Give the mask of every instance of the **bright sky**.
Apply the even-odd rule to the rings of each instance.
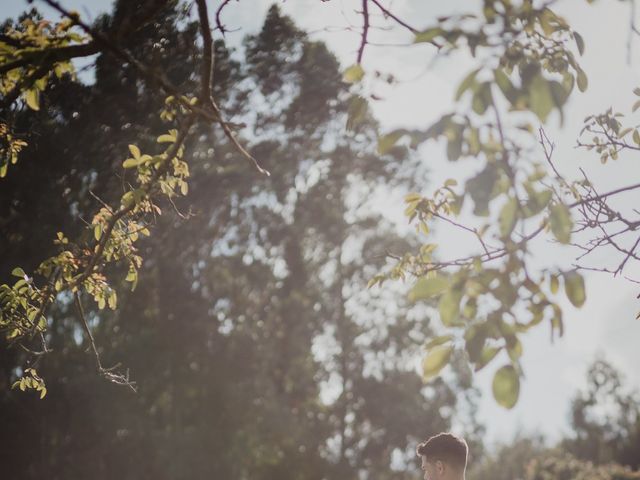
[[[492,398],[490,386],[493,373],[501,361],[477,374],[477,384],[482,390],[481,421],[487,425],[489,440],[509,439],[519,428],[539,431],[554,439],[568,429],[569,401],[575,390],[584,384],[586,369],[596,354],[602,354],[624,373],[628,382],[640,388],[640,375],[636,369],[640,362],[640,320],[635,320],[635,313],[640,311],[639,288],[630,282],[603,274],[587,275],[587,301],[580,311],[564,301],[566,334],[550,345],[548,327],[544,325],[527,335],[524,341],[523,363],[526,375],[517,406],[511,412],[499,407]],[[561,171],[570,178],[578,178],[578,167],[584,168],[603,191],[638,181],[640,171],[635,158],[623,157],[602,167],[596,155],[572,148],[586,114],[602,112],[611,106],[629,115],[635,99],[631,91],[640,84],[640,36],[634,40],[631,65],[626,62],[630,10],[628,3],[611,0],[601,0],[590,6],[585,0],[559,1],[556,8],[585,39],[586,53],[579,61],[589,77],[589,88],[586,93],[575,95],[565,111],[565,126],[559,130],[557,115],[553,114],[546,128],[549,135],[556,143],[555,159]],[[392,90],[379,89],[385,99],[375,103],[372,107],[385,128],[404,126],[425,127],[452,106],[453,93],[463,75],[474,67],[467,58],[455,57],[442,59],[432,65],[433,49],[427,45],[411,47],[368,46],[364,56],[365,71],[377,69],[395,74],[402,82]],[[345,67],[354,63],[359,40],[360,17],[356,12],[361,3],[355,0],[289,0],[278,4],[305,29],[312,32],[313,38],[326,41]],[[427,28],[435,16],[477,9],[481,1],[450,0],[446,2],[429,2],[422,0],[396,0],[391,2],[394,12],[417,28]],[[242,0],[230,3],[223,16],[226,26],[240,31],[227,34],[231,43],[238,44],[243,36],[258,29],[272,0]],[[474,171],[478,167],[472,163],[453,165],[443,160],[444,152],[437,149],[426,149],[422,152],[432,171],[423,193],[449,177]],[[535,248],[541,265],[566,265],[570,253],[542,243]],[[106,10],[110,2],[103,0],[63,0],[62,4],[92,18],[99,12]],[[383,43],[410,43],[411,37],[399,31],[395,33],[372,32],[372,41]],[[454,254],[467,246],[443,228],[438,234],[447,242],[440,254]],[[28,5],[24,2],[11,2],[0,7],[1,17],[14,16]],[[403,223],[401,198],[396,202],[386,202],[385,214]],[[639,204],[640,196],[636,193],[625,196],[621,201]],[[640,279],[640,268],[629,265],[626,274]],[[356,28],[351,32],[341,30],[350,23]],[[210,1],[211,10],[218,6],[219,1]],[[339,28],[325,31],[326,26]]]

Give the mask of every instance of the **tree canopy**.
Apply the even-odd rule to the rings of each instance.
[[[639,259],[638,212],[631,203],[621,208],[611,200],[640,188],[637,179],[622,178],[616,188],[603,190],[595,177],[570,178],[561,173],[546,126],[552,117],[562,124],[567,105],[588,88],[588,75],[579,63],[588,46],[552,2],[485,0],[469,12],[434,18],[402,19],[390,1],[353,0],[359,21],[352,65],[342,66],[333,53],[273,5],[260,29],[232,48],[224,18],[243,1],[116,0],[111,10],[92,21],[57,0],[40,0],[59,20],[48,19],[36,7],[4,22],[0,36],[0,303],[3,469],[11,478],[214,478],[264,479],[413,478],[414,446],[428,432],[462,428],[476,458],[484,454],[473,373],[497,362],[491,390],[498,404],[510,410],[519,399],[524,335],[548,323],[553,338],[564,333],[563,299],[578,309],[587,301],[583,271],[598,270],[618,277]],[[572,432],[551,449],[538,438],[521,437],[476,469],[478,477],[542,479],[564,477],[637,478],[638,392],[624,389],[620,374],[602,359],[589,370],[588,387],[572,401]],[[441,62],[456,54],[466,54],[469,69],[460,79],[449,111],[423,127],[387,129],[372,113],[377,81],[394,86],[394,74],[374,70],[368,62],[377,48],[371,34],[381,28],[406,32],[414,46],[428,45]],[[605,163],[640,149],[640,134],[632,119],[612,108],[587,116],[577,139],[578,150]],[[434,188],[425,183],[430,174],[419,149],[435,143],[448,162],[468,165]],[[401,191],[404,213],[417,234],[402,234],[375,206]],[[441,255],[437,233],[443,224],[472,239],[474,247],[458,256]],[[543,262],[533,245],[543,239],[566,249],[571,266]],[[640,108],[640,88],[629,93],[629,111]],[[602,250],[610,252],[605,265],[589,263]],[[421,376],[414,370],[421,355]]]
[[[589,78],[578,62],[588,45],[554,9],[554,2],[485,0],[478,11],[420,20],[420,29],[395,14],[392,7],[378,0],[357,1],[362,23],[354,64],[344,70],[323,44],[311,40],[276,8],[271,8],[263,29],[245,42],[241,60],[225,47],[224,13],[236,5],[223,1],[213,13],[205,0],[185,4],[169,0],[117,2],[112,13],[91,23],[56,0],[41,1],[62,16],[53,24],[34,10],[15,21],[6,21],[0,38],[3,250],[12,264],[2,266],[7,283],[0,286],[0,327],[5,334],[9,373],[14,388],[35,390],[44,398],[47,388],[39,364],[56,355],[55,341],[62,341],[62,351],[73,341],[91,349],[99,375],[135,390],[128,364],[114,357],[121,342],[143,342],[144,335],[108,320],[123,317],[146,269],[161,278],[187,276],[179,294],[159,296],[158,305],[135,311],[150,314],[153,308],[173,318],[184,315],[187,308],[171,313],[176,298],[200,293],[203,303],[212,302],[206,312],[219,320],[223,331],[271,314],[277,328],[300,329],[306,341],[281,348],[276,334],[272,348],[286,355],[274,371],[287,386],[285,371],[295,356],[307,357],[315,335],[328,329],[342,352],[358,348],[363,328],[389,330],[384,322],[364,326],[354,320],[370,308],[397,329],[395,340],[365,340],[388,353],[395,365],[404,362],[401,352],[417,342],[427,347],[423,362],[424,381],[441,380],[441,368],[460,359],[478,371],[507,351],[509,361],[496,371],[492,389],[498,404],[511,409],[519,399],[523,334],[547,322],[557,335],[563,335],[563,312],[558,297],[566,296],[572,305],[581,308],[586,299],[583,271],[588,268],[621,275],[628,263],[638,260],[637,212],[611,207],[611,198],[640,187],[633,179],[610,191],[602,191],[593,178],[570,179],[560,174],[554,158],[554,144],[541,126],[557,111],[561,122],[566,103],[580,91],[586,91]],[[434,123],[419,129],[380,130],[367,105],[373,95],[366,80],[381,75],[367,70],[369,40],[375,11],[390,27],[409,31],[415,44],[430,44],[443,57],[466,50],[475,64],[460,81],[451,110]],[[578,147],[596,153],[602,162],[616,159],[621,151],[640,149],[640,133],[613,109],[586,117]],[[438,142],[451,162],[472,162],[471,173],[447,180],[427,196],[418,180],[421,165],[414,150],[427,142]],[[364,208],[369,197],[383,189],[404,189],[407,217],[427,239],[398,238],[381,217]],[[530,244],[544,235],[579,252],[571,268],[532,268]],[[446,222],[478,241],[476,249],[455,259],[440,257],[431,236],[438,223]],[[74,65],[76,58],[95,56],[95,84],[79,80]],[[594,267],[585,262],[593,252],[610,247],[617,255],[612,265]],[[404,295],[386,280],[411,280],[408,300],[422,316],[404,315]],[[346,396],[348,373],[363,366],[351,358],[336,366]],[[95,334],[118,327],[111,349],[100,345]],[[165,231],[180,231],[180,239],[209,239],[184,245]],[[430,310],[436,310],[439,324],[429,324]],[[37,237],[29,234],[35,222],[42,226]],[[223,279],[211,285],[204,278]]]

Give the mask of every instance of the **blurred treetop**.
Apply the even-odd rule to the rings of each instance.
[[[481,12],[421,19],[419,29],[395,14],[390,3],[379,0],[351,1],[362,17],[361,34],[354,64],[343,70],[343,81],[351,86],[345,129],[354,132],[367,117],[366,58],[373,13],[381,14],[392,27],[410,31],[416,43],[429,43],[443,56],[458,50],[469,51],[476,64],[460,82],[450,112],[425,128],[378,132],[377,151],[382,156],[407,147],[414,149],[431,140],[444,144],[448,161],[473,163],[472,174],[448,180],[431,194],[407,193],[405,214],[427,238],[417,252],[385,253],[397,262],[371,278],[369,288],[390,279],[412,279],[411,300],[436,302],[443,334],[429,340],[423,366],[425,381],[436,377],[457,350],[463,350],[476,371],[484,367],[504,349],[510,361],[496,371],[492,389],[497,402],[509,409],[517,402],[521,376],[522,335],[546,321],[559,336],[563,334],[563,313],[558,301],[561,289],[576,308],[585,303],[585,288],[581,270],[593,268],[619,275],[630,261],[637,261],[639,215],[630,204],[628,211],[617,211],[608,203],[614,196],[640,188],[634,179],[621,179],[620,187],[603,193],[591,178],[565,179],[556,168],[553,142],[537,124],[544,124],[554,110],[562,117],[563,108],[576,91],[586,91],[589,81],[578,60],[586,47],[581,35],[553,10],[555,2],[484,0]],[[142,148],[138,142],[130,144],[121,164],[130,174],[124,193],[114,204],[95,197],[95,211],[81,238],[69,238],[61,230],[54,241],[60,250],[27,273],[19,264],[11,270],[16,279],[0,286],[1,326],[10,347],[22,348],[35,358],[47,354],[47,310],[64,292],[74,298],[80,323],[90,340],[99,373],[110,380],[135,388],[127,375],[103,366],[83,309],[81,294],[89,294],[100,308],[118,309],[118,298],[110,267],[126,265],[125,280],[135,289],[143,259],[136,242],[152,233],[144,219],[161,213],[160,199],[188,198],[190,173],[197,161],[185,155],[185,143],[199,125],[214,125],[234,148],[234,159],[252,164],[254,175],[269,175],[258,156],[250,152],[238,134],[244,126],[227,117],[213,92],[215,59],[214,35],[224,36],[223,16],[227,8],[247,8],[243,3],[219,2],[215,12],[209,12],[210,1],[194,0],[202,45],[197,86],[183,92],[152,59],[134,57],[125,44],[137,30],[153,24],[154,14],[172,0],[134,1],[107,25],[91,24],[56,0],[40,0],[63,16],[57,24],[27,16],[20,23],[7,25],[0,39],[1,177],[8,176],[36,131],[20,132],[13,122],[22,109],[39,111],[46,102],[47,86],[56,79],[75,74],[72,60],[101,53],[120,60],[165,101],[159,116],[167,128],[157,132],[157,145]],[[598,154],[602,162],[616,159],[622,150],[640,150],[640,132],[619,113],[612,110],[587,116],[578,146]],[[530,242],[546,236],[579,250],[573,267],[567,270],[551,265],[543,269],[530,270]],[[477,251],[458,258],[439,258],[430,233],[437,222],[448,222],[477,240]],[[593,251],[611,247],[618,255],[613,265],[593,267],[586,262]],[[14,386],[47,392],[43,380],[31,366]],[[457,219],[466,202],[473,209],[469,219]],[[292,128],[308,119],[290,119]],[[630,100],[635,111],[640,101]]]

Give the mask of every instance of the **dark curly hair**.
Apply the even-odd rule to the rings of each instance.
[[[442,432],[431,437],[417,446],[416,450],[417,456],[425,456],[430,463],[439,460],[458,468],[463,469],[466,467],[468,448],[466,441],[462,438],[447,432]]]

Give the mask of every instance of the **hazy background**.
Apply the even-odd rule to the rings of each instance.
[[[537,430],[554,439],[567,429],[569,398],[584,383],[586,367],[596,355],[602,354],[626,375],[628,384],[640,387],[640,350],[637,346],[640,335],[640,321],[634,320],[640,305],[638,286],[623,279],[595,273],[586,275],[587,301],[580,311],[564,301],[566,335],[551,345],[547,325],[525,336],[523,364],[527,376],[521,386],[520,400],[513,410],[507,411],[496,405],[490,387],[493,371],[498,365],[488,367],[475,377],[483,393],[479,419],[487,425],[489,441],[511,437],[518,429]],[[556,144],[555,159],[561,171],[570,178],[578,177],[578,166],[583,168],[595,179],[601,192],[625,184],[624,178],[636,180],[640,171],[636,158],[622,157],[602,167],[597,156],[573,148],[585,114],[602,112],[610,106],[629,115],[640,68],[640,38],[634,36],[631,61],[627,63],[630,10],[626,3],[601,0],[592,5],[582,0],[557,1],[556,8],[585,39],[586,52],[580,61],[590,80],[587,93],[576,93],[565,108],[565,125],[559,129],[557,113],[551,114],[547,131]],[[384,98],[371,105],[385,130],[400,126],[426,126],[451,107],[455,88],[465,73],[473,68],[469,58],[460,56],[433,61],[434,49],[427,45],[405,47],[369,45],[366,49],[363,62],[366,71],[379,70],[396,74],[400,82],[392,88],[373,87]],[[277,3],[315,38],[327,42],[344,67],[354,63],[359,42],[360,16],[355,12],[361,2],[345,0],[290,0]],[[239,46],[242,37],[260,27],[271,0],[243,0],[230,3],[224,12],[223,21],[231,31],[226,36],[230,44]],[[429,2],[395,0],[392,4],[394,12],[418,29],[429,26],[434,16],[477,9],[480,2],[470,1]],[[473,163],[449,164],[439,149],[426,147],[420,152],[430,171],[424,194],[447,178],[475,168]],[[543,242],[535,247],[540,265],[567,264],[568,251]],[[437,233],[444,242],[440,250],[441,256],[454,255],[470,247],[458,234],[441,227]],[[64,0],[63,5],[91,18],[109,8],[111,2]],[[411,42],[411,35],[395,28],[392,32],[371,30],[371,42],[383,44],[405,44]],[[403,231],[406,227],[401,196],[393,201],[379,201],[379,207]],[[28,7],[26,1],[3,2],[0,8],[1,17],[15,16]],[[629,263],[624,274],[640,279],[640,269]],[[640,203],[638,193],[625,196],[618,201]],[[49,10],[37,1],[33,3],[45,12]],[[217,2],[209,2],[212,13]],[[606,263],[607,255],[596,259]]]

